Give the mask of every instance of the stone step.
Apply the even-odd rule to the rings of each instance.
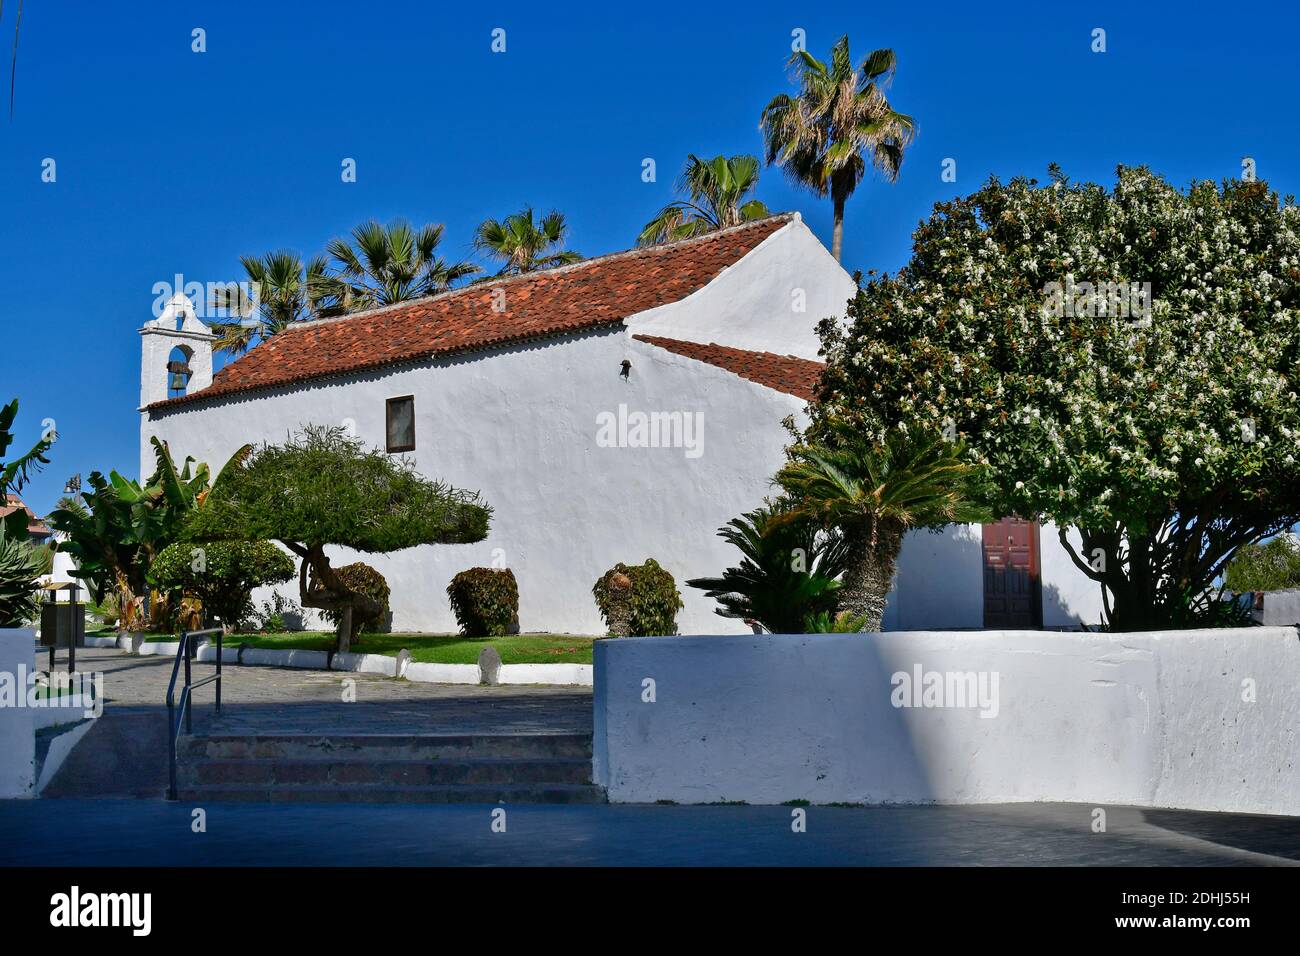
[[[205,802],[346,803],[465,804],[603,804],[606,799],[603,789],[590,784],[478,785],[436,785],[409,787],[367,784],[328,787],[215,784],[180,787],[177,794],[182,802],[201,804]]]
[[[430,760],[498,757],[525,759],[560,758],[591,759],[591,733],[529,733],[525,734],[407,734],[327,735],[313,734],[185,735],[178,742],[178,756],[182,759],[327,759],[334,761]]]
[[[214,759],[186,757],[178,763],[178,780],[181,786],[235,785],[242,786],[320,786],[381,785],[404,788],[443,785],[591,784],[591,761],[585,758],[519,758],[509,757],[414,759],[354,759],[338,760],[331,757],[309,758],[234,758]]]

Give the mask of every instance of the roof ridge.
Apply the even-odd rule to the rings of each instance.
[[[801,221],[802,217],[798,211],[775,214],[709,232],[703,235],[671,242],[622,250],[548,269],[508,276],[496,276],[420,298],[405,300],[351,313],[288,323],[282,331],[290,331],[371,316],[410,307],[417,304],[437,302],[469,292],[476,288],[493,289],[502,285],[566,274],[594,265],[617,260],[658,254],[692,244],[701,244],[728,236],[740,231],[780,220]]]

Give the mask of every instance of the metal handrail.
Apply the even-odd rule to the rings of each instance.
[[[219,715],[221,711],[221,689],[224,628],[209,628],[196,631],[185,631],[181,633],[176,656],[166,698],[169,729],[169,784],[166,799],[173,801],[178,800],[177,785],[177,746],[182,719],[187,734],[192,734],[192,710],[191,705],[192,691],[196,688],[215,682],[215,712]],[[192,680],[191,669],[195,639],[216,634],[216,673],[196,681]],[[182,659],[185,666],[185,680],[178,702],[175,697],[175,689]]]

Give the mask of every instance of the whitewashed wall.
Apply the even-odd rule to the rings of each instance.
[[[481,492],[495,510],[489,539],[477,545],[423,547],[393,554],[362,556],[389,579],[396,630],[455,630],[444,589],[456,571],[493,563],[496,548],[519,580],[521,629],[592,634],[604,630],[590,592],[594,581],[618,560],[637,563],[651,556],[675,574],[686,605],[678,624],[684,632],[746,629],[712,614],[713,602],[683,583],[688,578],[715,574],[737,557],[713,532],[726,521],[760,503],[783,456],[782,417],[802,413],[802,400],[747,382],[732,373],[638,342],[620,330],[470,355],[459,359],[318,382],[295,391],[267,392],[145,416],[141,446],[141,472],[152,471],[151,434],[167,440],[173,452],[221,466],[245,441],[279,442],[306,423],[339,424],[351,419],[364,442],[383,447],[386,397],[415,395],[417,450],[411,455],[422,474]],[[617,411],[621,403],[634,410],[701,412],[704,418],[702,453],[691,459],[682,448],[597,448],[597,414]],[[629,378],[619,375],[623,358],[633,362]],[[336,564],[357,559],[339,552]],[[296,598],[296,583],[282,590]]]
[[[1300,588],[1263,592],[1263,609],[1254,615],[1260,623],[1267,625],[1285,625],[1300,622]]]
[[[917,531],[907,534],[883,620],[884,630],[979,628],[983,627],[983,570],[981,525],[975,524],[950,526],[939,533]],[[1102,612],[1099,586],[1077,570],[1060,542],[1056,525],[1044,523],[1040,531],[1040,568],[1042,592],[1043,626],[1049,628],[1075,628],[1101,624]],[[1077,531],[1069,532],[1076,550],[1081,547]]]
[[[820,342],[815,331],[818,322],[827,316],[844,317],[846,303],[857,291],[852,279],[799,218],[767,238],[756,249],[703,288],[684,299],[641,313],[627,321],[635,333],[639,333],[817,359]]]
[[[0,798],[28,797],[32,795],[35,782],[35,759],[34,710],[24,706],[0,706]],[[24,629],[0,629],[0,674],[6,674],[16,693],[27,695],[26,677],[33,673],[35,664],[34,630]]]
[[[1300,642],[1293,627],[1156,633],[1100,634],[1053,632],[904,632],[876,635],[739,636],[616,639],[598,642],[595,657],[595,778],[614,802],[745,802],[769,805],[802,798],[817,803],[969,803],[1059,801],[1300,815]],[[984,718],[976,708],[893,707],[894,674],[922,671],[998,673],[997,715]],[[654,703],[645,702],[647,679],[653,680]]]

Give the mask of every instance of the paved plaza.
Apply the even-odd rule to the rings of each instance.
[[[210,865],[579,865],[730,865],[1221,866],[1296,865],[1300,860],[1300,819],[1109,807],[1107,833],[1091,832],[1092,805],[1032,804],[949,807],[809,807],[804,834],[792,831],[792,808],[735,806],[506,806],[506,833],[492,832],[492,806],[213,804],[206,807],[206,833],[192,832],[195,806],[151,800],[0,800],[0,865],[155,866]]]
[[[1044,865],[1224,866],[1300,864],[1300,819],[1107,806],[1107,832],[1093,833],[1093,805],[1071,804],[806,808],[806,833],[792,830],[795,808],[744,806],[509,806],[506,833],[491,831],[491,806],[220,804],[205,806],[206,833],[192,832],[194,806],[161,801],[166,771],[166,735],[162,704],[172,665],[171,657],[131,657],[115,650],[88,650],[79,656],[79,669],[105,673],[105,713],[47,792],[52,799],[0,802],[0,865],[203,865],[960,865]],[[227,666],[224,718],[213,720],[211,686],[198,690],[195,731],[272,732],[436,733],[553,730],[591,732],[591,693],[583,688],[483,687],[420,684],[375,676],[278,668]],[[356,703],[343,702],[346,679],[355,680]],[[196,677],[209,671],[211,664],[196,664]]]
[[[196,733],[319,733],[323,734],[592,732],[590,688],[537,686],[495,687],[419,683],[369,674],[226,664],[223,668],[223,712],[219,718],[214,715],[214,684],[194,691],[193,728]],[[166,784],[167,738],[164,701],[174,662],[174,655],[134,657],[116,649],[84,649],[78,653],[78,671],[104,673],[104,712],[45,792],[46,797],[159,796]],[[197,679],[213,671],[215,664],[195,661],[192,675]]]

